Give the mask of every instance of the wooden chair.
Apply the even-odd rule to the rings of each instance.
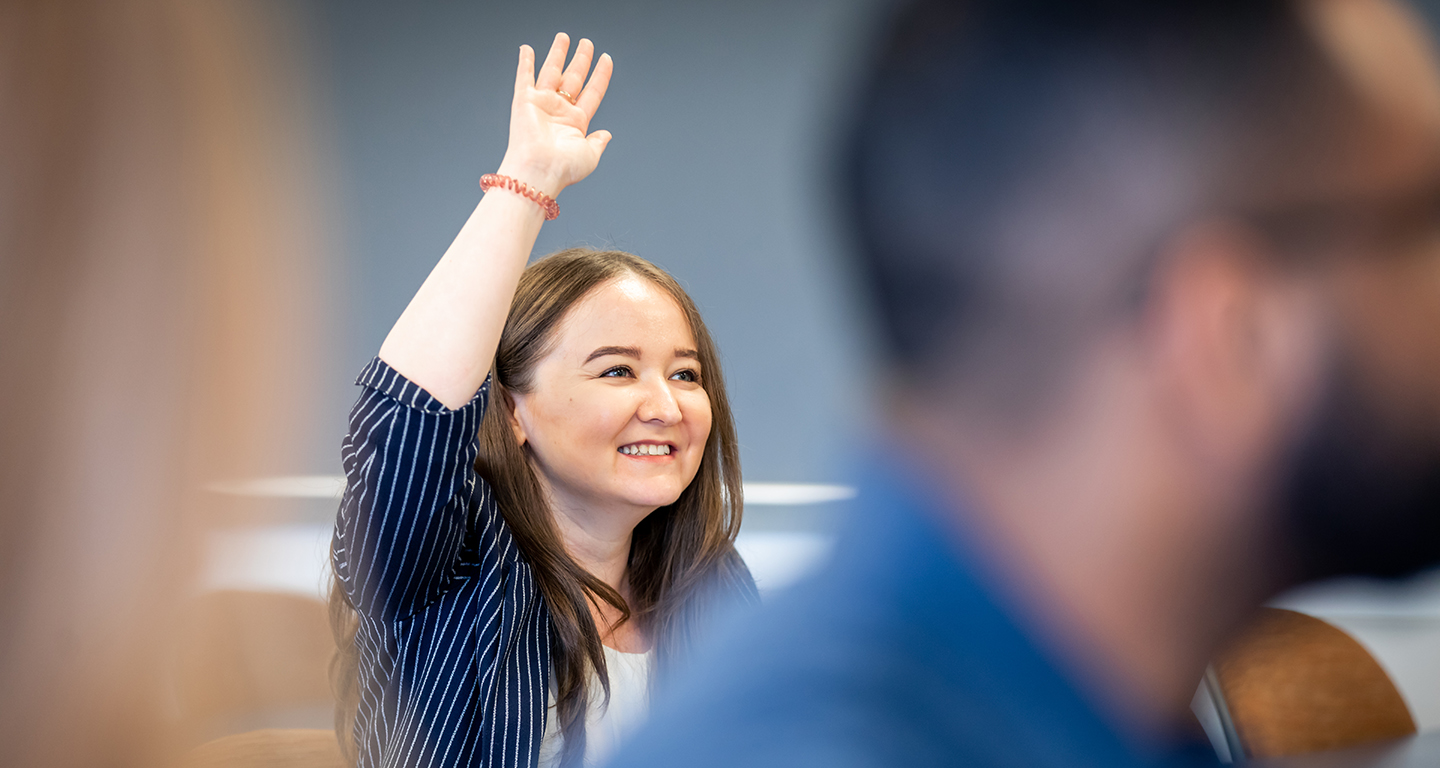
[[[305,729],[266,729],[228,736],[204,744],[188,753],[180,762],[181,768],[349,768],[341,754],[334,731]]]
[[[198,596],[186,612],[176,637],[175,670],[176,691],[184,730],[190,743],[201,743],[223,735],[265,728],[321,727],[332,725],[334,705],[327,670],[335,648],[325,604],[316,599],[281,593],[234,591],[215,591]]]
[[[1260,758],[1336,749],[1414,734],[1417,729],[1407,706],[1385,671],[1360,644],[1341,630],[1317,618],[1289,610],[1266,608],[1212,665],[1211,685],[1223,720],[1228,715],[1227,729],[1245,756]]]

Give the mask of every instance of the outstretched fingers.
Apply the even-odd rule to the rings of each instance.
[[[515,97],[519,98],[534,86],[535,79],[534,66],[534,50],[526,43],[520,46],[517,68],[515,87]]]
[[[569,47],[569,36],[562,32],[557,34],[535,81],[535,87],[540,90],[556,91],[560,87],[563,75],[563,67]]]
[[[587,121],[593,118],[606,93],[613,71],[613,61],[608,53],[601,55],[588,81],[583,90],[578,96],[576,103],[586,114]]]
[[[570,63],[566,68],[557,89],[569,94],[568,100],[575,103],[588,74],[594,53],[594,45],[590,40],[582,38],[577,45],[575,53]]]

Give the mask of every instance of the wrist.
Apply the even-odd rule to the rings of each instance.
[[[566,185],[559,176],[546,170],[521,162],[512,160],[507,156],[494,173],[515,179],[552,198],[556,198]]]
[[[553,220],[559,216],[559,206],[553,197],[525,183],[507,175],[495,174],[486,174],[481,176],[480,183],[481,190],[488,194],[490,190],[499,188],[531,200],[543,211],[545,220]]]

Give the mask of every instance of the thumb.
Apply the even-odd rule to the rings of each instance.
[[[612,134],[607,130],[602,129],[591,133],[586,138],[587,140],[598,156],[602,155],[612,138]]]

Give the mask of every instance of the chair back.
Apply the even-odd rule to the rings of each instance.
[[[1317,618],[1289,610],[1264,607],[1256,619],[1212,665],[1222,699],[1219,709],[1226,714],[1247,757],[1272,757],[1348,747],[1413,734],[1417,728],[1402,697],[1386,673],[1365,648],[1340,629]]]

